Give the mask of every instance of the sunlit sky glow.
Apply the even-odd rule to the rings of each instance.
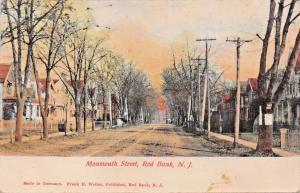
[[[134,61],[137,66],[149,74],[156,88],[160,88],[161,81],[160,76],[162,69],[170,65],[173,51],[179,55],[183,48],[179,50],[173,46],[179,44],[186,45],[186,40],[192,45],[196,45],[200,51],[199,54],[203,55],[204,44],[194,42],[196,38],[205,37],[213,37],[218,39],[212,45],[210,53],[210,63],[222,67],[225,71],[225,78],[234,79],[235,69],[235,48],[233,44],[227,43],[225,41],[227,37],[232,38],[239,36],[245,39],[251,39],[253,42],[242,47],[241,70],[242,79],[257,76],[261,42],[255,35],[257,33],[263,35],[266,27],[268,14],[269,1],[263,0],[214,0],[208,1],[204,0],[170,1],[126,1],[89,1],[89,5],[93,12],[94,22],[100,26],[107,26],[111,28],[111,34],[108,41],[109,46],[123,55],[128,59]],[[295,36],[295,29],[300,26],[298,21],[292,28],[290,37],[287,48],[289,49],[291,42]],[[286,62],[286,53],[283,58],[282,63]],[[299,4],[296,9],[299,10]]]

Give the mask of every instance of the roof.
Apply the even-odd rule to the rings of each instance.
[[[5,80],[8,74],[10,68],[10,64],[0,64],[0,83],[3,83]]]
[[[46,86],[46,79],[40,79],[39,81],[41,85],[41,89],[44,93]]]
[[[39,79],[40,85],[41,83],[41,88],[42,92],[45,92],[46,86],[46,79]],[[55,81],[53,80],[54,81],[50,80],[50,85],[49,83],[50,88],[54,89],[53,88],[53,84],[51,84]]]
[[[79,87],[82,87],[84,83],[83,79],[82,81],[81,79],[79,82]],[[69,86],[72,86],[71,81],[72,80],[68,80],[66,81]],[[77,81],[76,80],[76,82],[77,82]]]
[[[256,78],[250,78],[248,79],[250,87],[252,91],[257,91],[258,87],[257,80]]]
[[[225,103],[230,101],[231,97],[232,96],[228,93],[226,93],[221,96],[222,98],[222,102],[224,102]]]

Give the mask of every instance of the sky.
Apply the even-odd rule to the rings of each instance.
[[[85,20],[83,12],[90,11],[90,16],[94,25],[98,25],[99,34],[103,34],[107,37],[104,45],[123,56],[127,61],[131,61],[139,68],[148,74],[155,88],[160,91],[162,81],[161,76],[163,69],[172,65],[172,54],[175,53],[177,61],[186,54],[186,49],[187,45],[191,48],[196,48],[196,55],[204,56],[205,43],[194,41],[199,38],[214,38],[218,39],[210,44],[209,63],[224,71],[224,79],[234,80],[236,71],[236,49],[234,44],[226,42],[227,38],[234,38],[239,37],[246,40],[252,40],[252,42],[243,45],[241,49],[240,71],[242,80],[254,77],[258,74],[260,52],[262,44],[261,40],[256,37],[257,33],[263,36],[266,28],[268,16],[269,0],[152,0],[117,0],[113,1],[109,0],[89,0],[83,1],[75,0],[77,12],[74,14],[78,20]],[[300,25],[300,17],[291,27],[287,42],[285,53],[281,60],[281,67],[286,64],[289,51],[293,43]],[[11,62],[11,57],[4,45],[0,52],[0,63],[5,62]],[[294,13],[300,13],[300,1],[298,1]],[[271,48],[268,57],[272,58],[273,51]],[[275,40],[272,36],[271,44],[272,49]]]
[[[263,36],[266,26],[268,17],[269,1],[265,0],[160,0],[148,1],[144,0],[138,1],[129,0],[119,1],[97,0],[89,0],[87,6],[91,7],[93,18],[93,22],[99,26],[111,28],[107,42],[110,48],[124,56],[127,60],[131,60],[135,63],[137,67],[143,69],[150,77],[155,88],[160,89],[161,81],[161,71],[172,64],[172,53],[174,52],[177,57],[184,55],[184,50],[187,44],[191,47],[196,47],[200,56],[204,57],[204,43],[196,42],[197,38],[211,37],[218,39],[212,42],[209,57],[210,64],[217,66],[224,70],[224,78],[234,80],[236,71],[236,49],[234,44],[226,42],[226,38],[235,38],[239,36],[242,39],[253,40],[251,43],[243,45],[241,49],[241,78],[244,80],[251,77],[257,77],[259,60],[261,45],[261,41],[254,35],[257,33]],[[296,31],[299,27],[299,20],[291,28],[287,44],[287,50],[289,50],[296,35]],[[286,64],[288,52],[282,58],[282,65]],[[297,5],[295,12],[299,12],[299,5]],[[270,53],[268,58],[272,58],[272,53]],[[274,44],[274,37],[270,42]]]

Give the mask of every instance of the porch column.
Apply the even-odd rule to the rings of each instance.
[[[287,124],[290,125],[291,125],[292,120],[290,119],[292,119],[291,112],[291,106],[289,101],[287,101],[287,115],[288,113],[287,120]]]
[[[296,105],[296,118],[295,123],[298,127],[299,123],[299,113],[300,107],[299,109],[300,106],[298,105]]]
[[[278,105],[275,109],[274,114],[274,118],[275,122],[276,122],[280,121],[278,119],[278,114],[279,112],[278,107],[279,109]]]
[[[281,120],[283,124],[285,122],[284,113],[284,102],[282,102],[281,107]]]

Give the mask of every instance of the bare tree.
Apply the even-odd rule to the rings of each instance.
[[[102,103],[104,111],[104,123],[103,127],[106,128],[107,116],[107,110],[108,112],[107,105],[108,101],[107,98],[111,96],[107,96],[113,88],[113,83],[112,81],[115,77],[116,70],[119,64],[118,57],[119,56],[114,55],[111,51],[107,51],[107,53],[101,62],[100,65],[97,65],[95,70],[98,78],[102,96]]]
[[[49,100],[49,93],[51,78],[51,73],[60,61],[64,58],[63,52],[63,46],[72,33],[74,33],[74,29],[72,28],[72,24],[66,11],[65,2],[61,1],[59,5],[52,12],[48,17],[46,22],[47,22],[42,34],[44,36],[33,48],[33,52],[31,53],[31,57],[35,78],[37,87],[40,110],[42,118],[43,124],[43,138],[48,138],[48,126]],[[45,83],[43,90],[41,87],[40,83],[40,79],[38,71],[44,70],[46,75],[45,79]],[[38,70],[37,67],[40,63],[43,67]],[[45,97],[42,97],[42,90],[44,91]]]
[[[139,70],[135,69],[134,70],[131,74],[131,78],[130,89],[128,95],[128,102],[129,108],[128,110],[133,122],[137,122],[142,114],[141,111],[142,111],[144,115],[143,120],[144,122],[146,116],[148,120],[150,118],[145,115],[150,115],[156,110],[154,105],[152,104],[157,101],[157,95],[155,89],[153,89],[151,82],[148,76],[143,72]]]
[[[84,64],[83,77],[84,88],[83,97],[83,103],[84,123],[84,132],[86,132],[87,109],[87,104],[88,94],[92,94],[93,93],[88,93],[88,81],[91,77],[91,75],[94,71],[94,68],[96,68],[98,63],[105,57],[104,51],[100,46],[103,40],[99,40],[87,46],[85,51],[83,63]],[[95,105],[93,100],[91,100],[92,110],[93,112],[94,110]],[[93,118],[94,116],[92,114],[92,119],[93,131],[94,129],[94,122]]]
[[[200,109],[200,103],[203,105],[201,101],[203,99],[204,87],[204,79],[203,75],[205,71],[205,66],[199,64],[195,54],[190,55],[188,51],[186,58],[181,58],[178,62],[175,60],[175,56],[173,53],[173,66],[165,69],[162,74],[163,83],[162,88],[169,110],[171,117],[171,121],[179,125],[186,125],[189,129],[192,128],[192,125],[196,125],[200,121],[198,116]],[[217,69],[215,66],[211,66],[208,72],[209,76],[208,82],[210,86],[210,96],[212,96],[212,102],[211,106],[217,106],[215,98],[224,90],[225,84],[223,84],[222,77],[223,73],[221,69]],[[191,116],[194,118],[192,120],[188,120],[187,116]],[[189,58],[194,59],[197,63],[191,62]],[[207,116],[208,112],[205,113]]]
[[[77,30],[63,47],[63,54],[64,58],[61,60],[61,64],[59,67],[67,76],[68,80],[64,79],[58,72],[57,74],[61,79],[65,86],[68,92],[71,96],[74,102],[75,106],[76,132],[81,132],[81,119],[82,105],[84,105],[84,117],[86,120],[86,110],[87,88],[87,84],[89,76],[93,69],[96,64],[103,58],[103,54],[102,49],[100,46],[103,40],[97,40],[89,39],[87,34],[88,32],[88,27],[81,30]],[[85,119],[84,122],[84,129],[86,129],[85,126]]]
[[[41,24],[44,19],[53,11],[60,2],[60,0],[55,1],[53,5],[48,2],[37,0],[30,0],[26,1],[18,0],[4,0],[2,5],[3,9],[3,13],[7,16],[7,26],[4,30],[1,37],[4,41],[4,43],[11,43],[11,50],[13,58],[14,85],[17,104],[16,131],[15,140],[18,142],[22,141],[22,123],[25,100],[27,96],[26,89],[29,78],[29,72],[31,63],[31,59],[33,48],[37,41],[39,41],[41,37],[40,34],[44,29],[45,25]],[[22,67],[23,59],[25,60],[25,68]],[[41,7],[45,8],[41,12]]]
[[[262,107],[262,125],[260,126],[259,133],[258,141],[256,150],[260,152],[272,152],[272,134],[273,130],[272,125],[266,125],[265,115],[273,113],[274,109],[277,105],[281,97],[285,87],[289,81],[291,75],[296,63],[296,56],[298,56],[299,50],[300,31],[299,27],[295,27],[298,32],[291,54],[290,54],[283,78],[279,82],[278,77],[278,67],[280,63],[281,58],[286,46],[286,42],[288,35],[289,29],[300,13],[294,13],[295,6],[298,0],[293,0],[285,6],[285,0],[280,0],[278,3],[278,7],[276,12],[276,6],[277,4],[275,0],[270,0],[269,18],[264,38],[262,38],[258,33],[257,35],[262,41],[262,48],[260,60],[260,65],[258,77],[259,103]],[[274,54],[271,67],[267,70],[267,56],[269,48],[270,39],[271,37],[274,24],[275,20],[275,45]],[[283,18],[284,12],[288,7],[287,15],[285,19]]]
[[[118,65],[116,69],[115,70],[115,75],[112,81],[115,87],[116,93],[118,94],[119,98],[119,107],[120,115],[123,116],[129,112],[125,112],[127,104],[125,104],[127,101],[129,96],[129,92],[132,85],[132,81],[134,68],[133,69],[132,63],[127,63],[123,58],[119,57],[118,58]]]

